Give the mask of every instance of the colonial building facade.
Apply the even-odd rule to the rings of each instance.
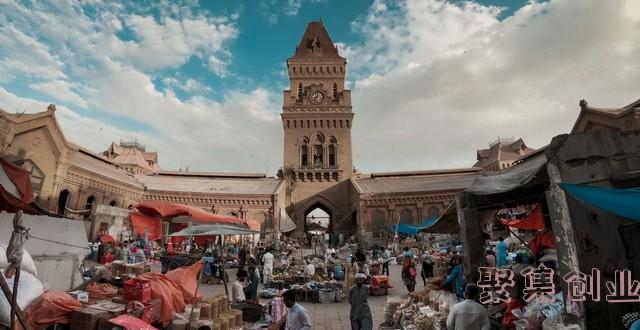
[[[532,151],[522,140],[512,141],[499,140],[488,149],[478,150],[476,166],[468,168],[427,171],[379,173],[364,174],[355,172],[352,161],[351,131],[355,118],[351,103],[351,91],[345,88],[346,61],[339,53],[322,22],[310,22],[294,54],[287,62],[290,85],[283,93],[282,121],[284,150],[282,167],[276,178],[261,174],[164,171],[159,166],[159,155],[136,142],[114,142],[103,153],[94,153],[72,143],[66,139],[55,117],[55,106],[51,105],[46,111],[33,114],[18,114],[0,110],[0,150],[3,156],[30,171],[34,190],[41,206],[49,211],[70,217],[82,218],[93,204],[102,204],[126,208],[147,199],[192,205],[218,213],[258,220],[264,229],[277,229],[283,216],[290,216],[298,226],[293,235],[302,236],[307,229],[307,215],[319,208],[329,215],[329,232],[355,234],[363,241],[369,242],[387,237],[390,226],[397,223],[420,223],[425,219],[440,216],[453,200],[456,193],[466,188],[485,170],[501,170]],[[589,108],[584,101],[575,130],[585,130],[611,126],[636,127],[638,102],[621,109],[603,109]]]

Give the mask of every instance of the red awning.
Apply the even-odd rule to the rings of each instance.
[[[147,216],[154,217],[168,218],[180,216],[188,216],[192,218],[194,222],[212,224],[228,224],[239,225],[247,227],[246,221],[238,218],[210,213],[200,208],[181,204],[177,204],[158,201],[145,201],[135,206],[135,207],[139,212]]]
[[[149,240],[157,240],[162,238],[162,221],[156,217],[152,217],[141,214],[137,212],[130,212],[129,216],[134,232],[141,237],[144,237],[145,229],[149,231]]]
[[[496,214],[496,218],[502,223],[507,226],[520,229],[531,230],[537,230],[545,228],[541,205],[537,204],[534,209],[530,212],[524,212],[515,216],[506,214],[500,211]]]
[[[34,194],[31,187],[29,172],[0,157],[0,210],[14,213],[20,210],[28,214],[41,214],[31,205],[34,201]]]

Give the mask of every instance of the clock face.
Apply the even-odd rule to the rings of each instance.
[[[311,102],[316,104],[321,103],[324,99],[324,95],[323,93],[319,91],[316,91],[311,94],[310,99]]]

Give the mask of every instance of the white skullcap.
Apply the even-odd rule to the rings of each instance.
[[[366,275],[363,273],[357,273],[355,276],[356,279],[366,279]]]

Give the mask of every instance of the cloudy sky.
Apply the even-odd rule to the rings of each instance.
[[[473,1],[408,0],[343,1],[339,0],[163,1],[102,2],[98,1],[24,1],[0,0],[0,107],[8,111],[40,112],[50,103],[58,104],[57,116],[68,139],[100,153],[114,140],[137,140],[160,153],[160,165],[167,170],[188,166],[190,170],[267,172],[274,175],[282,161],[282,128],[279,117],[283,89],[287,87],[285,60],[292,55],[308,21],[321,18],[348,61],[348,82],[352,91],[355,116],[353,127],[354,165],[362,172],[429,169],[472,166],[476,149],[499,137],[521,137],[534,149],[548,143],[552,136],[569,131],[578,113],[578,99],[586,98],[591,106],[622,107],[640,98],[640,0]]]

